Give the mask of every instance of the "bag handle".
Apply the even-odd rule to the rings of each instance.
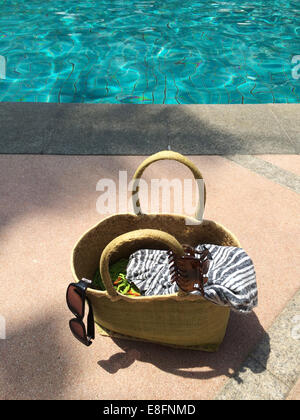
[[[164,245],[169,250],[173,251],[175,255],[179,257],[184,255],[184,250],[181,244],[171,235],[163,231],[151,229],[141,229],[122,234],[114,239],[106,246],[101,255],[99,266],[101,276],[106,289],[110,296],[119,296],[113,285],[109,272],[109,265],[111,258],[117,251],[121,251],[122,248],[128,250],[129,249],[133,252],[141,248],[149,245],[152,247],[154,242]]]
[[[151,164],[157,161],[162,160],[174,160],[179,162],[186,166],[190,169],[193,174],[196,181],[203,178],[202,174],[194,164],[194,163],[184,156],[179,153],[172,151],[162,151],[148,157],[148,158],[143,161],[137,169],[133,177],[133,182],[134,180],[132,195],[134,213],[137,215],[141,215],[142,213],[140,205],[139,196],[139,181],[145,169]],[[197,183],[198,187],[199,195],[199,199],[196,211],[195,218],[200,221],[202,220],[203,211],[205,206],[206,198],[206,189],[205,185],[203,181],[204,186],[203,203],[203,209],[201,209],[200,203],[202,192],[201,184]]]

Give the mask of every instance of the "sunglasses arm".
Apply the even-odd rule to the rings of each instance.
[[[94,339],[95,337],[95,331],[94,320],[93,309],[91,304],[88,298],[86,298],[89,308],[89,311],[87,319],[87,333],[88,339]]]

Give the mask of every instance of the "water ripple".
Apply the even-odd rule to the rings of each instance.
[[[299,102],[300,94],[300,79],[292,78],[292,57],[300,54],[300,13],[298,0],[227,0],[210,2],[206,0],[130,0],[87,0],[83,2],[72,0],[54,0],[50,2],[43,0],[7,0],[1,4],[0,19],[0,55],[7,57],[6,79],[0,79],[0,101],[84,102],[121,103],[165,103],[172,104],[187,103],[242,103]]]

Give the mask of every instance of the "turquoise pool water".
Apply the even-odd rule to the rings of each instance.
[[[300,103],[300,55],[300,0],[224,0],[220,1],[204,0],[51,0],[0,0],[0,101],[115,103],[197,104],[234,103]]]

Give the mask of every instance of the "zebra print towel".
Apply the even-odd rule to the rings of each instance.
[[[234,310],[247,313],[251,311],[257,304],[257,290],[255,270],[252,261],[245,251],[241,248],[220,246],[208,244],[203,244],[210,251],[212,258],[208,272],[208,280],[204,287],[204,292],[205,298],[219,305],[229,306]],[[173,284],[170,279],[169,267],[167,251],[145,249],[141,249],[132,254],[129,258],[129,262],[127,268],[127,278],[129,282],[133,282],[139,289],[142,295],[165,295],[175,293],[179,290],[178,286],[175,281]],[[203,251],[203,245],[200,245],[195,248],[199,251]],[[196,291],[191,293],[199,294],[201,292]]]

